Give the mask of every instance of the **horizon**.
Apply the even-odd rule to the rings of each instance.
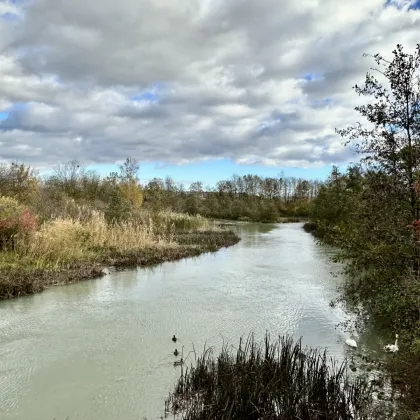
[[[419,40],[420,0],[356,0],[350,4],[329,0],[284,1],[281,8],[274,0],[261,0],[258,4],[236,0],[182,0],[169,4],[163,0],[122,0],[118,5],[110,0],[92,0],[88,7],[80,0],[58,4],[53,0],[0,0],[0,72],[3,82],[0,86],[0,161],[21,161],[47,174],[57,164],[75,160],[101,174],[110,173],[128,155],[140,161],[141,181],[170,176],[177,182],[187,184],[198,179],[205,185],[213,185],[219,180],[250,173],[266,177],[284,172],[285,176],[325,180],[334,164],[341,169],[358,158],[334,130],[355,124],[360,118],[354,108],[363,101],[351,89],[355,83],[361,84],[375,61],[363,57],[363,53],[389,55],[399,42],[409,54]]]
[[[215,169],[215,162],[210,162],[172,167],[168,166],[160,166],[152,164],[140,164],[138,175],[140,180],[140,184],[145,185],[152,180],[157,178],[163,180],[169,175],[177,185],[183,184],[186,188],[193,182],[198,181],[202,182],[204,187],[214,188],[217,182],[230,179],[234,175],[242,176],[247,175],[257,175],[264,178],[269,177],[300,178],[312,181],[325,181],[331,171],[332,167],[324,167],[322,172],[318,169],[294,168],[287,168],[285,171],[278,168],[259,166],[243,165],[236,167],[236,172],[228,172],[231,168],[230,162],[217,161]],[[112,172],[118,172],[119,164],[108,164],[106,165],[88,165],[84,167],[87,171],[89,170],[94,171],[104,178]],[[50,169],[38,172],[41,177],[53,175],[55,169]],[[200,171],[198,175],[196,171]]]

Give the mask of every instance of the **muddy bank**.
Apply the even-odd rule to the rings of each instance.
[[[117,250],[109,249],[99,261],[76,263],[68,267],[52,268],[42,268],[22,266],[0,268],[0,300],[13,298],[41,292],[47,288],[56,285],[69,284],[89,279],[97,278],[103,276],[105,267],[112,266],[121,269],[139,266],[147,266],[180,259],[197,256],[203,253],[216,251],[222,248],[232,246],[239,242],[240,238],[232,231],[203,231],[205,232],[182,233],[174,235],[174,246],[151,247],[134,252],[122,252]]]

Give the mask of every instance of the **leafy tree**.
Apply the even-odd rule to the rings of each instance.
[[[131,207],[134,209],[140,208],[143,202],[143,197],[142,192],[138,184],[133,180],[129,180],[119,183],[118,187],[124,199],[129,202]]]
[[[279,216],[278,210],[275,205],[272,201],[266,201],[262,206],[260,216],[262,222],[271,223],[272,223],[276,222]]]
[[[384,171],[395,179],[394,185],[404,185],[413,218],[419,218],[419,207],[417,197],[412,187],[420,167],[420,75],[419,71],[420,63],[420,43],[413,54],[404,53],[402,45],[398,45],[393,52],[393,58],[390,62],[377,53],[373,58],[380,67],[374,70],[382,76],[386,85],[383,84],[370,73],[367,73],[364,87],[354,86],[354,90],[360,95],[372,98],[373,102],[355,108],[370,124],[370,128],[360,125],[336,131],[341,135],[357,142],[355,146],[357,152],[365,154],[364,160],[378,166]]]
[[[420,44],[413,54],[408,54],[398,45],[390,62],[378,54],[374,56],[380,81],[368,72],[364,87],[354,86],[355,91],[371,101],[355,108],[366,120],[367,126],[361,124],[336,131],[350,142],[356,142],[355,150],[363,155],[362,163],[348,168],[347,173],[342,174],[335,168],[313,203],[313,218],[317,225],[317,233],[323,240],[339,246],[341,250],[337,257],[345,263],[344,270],[347,275],[342,297],[359,313],[361,319],[370,322],[386,331],[399,332],[404,350],[394,359],[388,361],[388,366],[403,391],[400,395],[407,409],[417,413],[420,408],[420,385],[418,381],[420,361],[420,323],[420,252],[418,240],[420,231],[418,186],[420,182]]]
[[[131,215],[132,207],[130,201],[126,198],[121,189],[118,186],[112,190],[110,194],[110,200],[105,210],[105,216],[108,223],[119,223],[127,221]]]
[[[154,178],[147,184],[145,189],[146,197],[146,201],[148,205],[152,210],[156,212],[164,209],[166,200],[165,199],[165,185],[162,179]]]
[[[128,206],[132,210],[140,208],[143,202],[143,195],[139,180],[138,173],[140,166],[138,161],[133,158],[127,158],[123,164],[119,165],[119,172],[114,172],[109,175],[108,180],[113,186],[119,190],[118,192],[113,192],[112,199],[114,203],[113,206],[116,206],[117,201],[121,206],[124,201],[124,208]]]

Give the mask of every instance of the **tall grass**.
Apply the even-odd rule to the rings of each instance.
[[[252,335],[245,341],[241,340],[239,348],[235,351],[225,346],[216,358],[210,349],[196,360],[196,364],[182,374],[175,388],[166,401],[166,414],[172,413],[177,418],[192,420],[205,419],[233,419],[332,420],[369,419],[368,411],[372,400],[372,391],[369,385],[360,379],[349,379],[345,363],[338,366],[333,362],[329,363],[325,351],[303,349],[300,341],[294,343],[291,338],[280,337],[272,343],[267,334],[264,343],[258,344]]]
[[[151,212],[141,210],[132,216],[136,220],[141,224],[145,226],[150,226],[154,234],[167,237],[179,232],[218,230],[215,224],[200,215],[194,216],[182,213],[177,213],[169,211]]]
[[[13,236],[13,248],[0,252],[0,300],[38,292],[51,285],[69,283],[101,275],[101,266],[111,265],[119,268],[150,265],[198,255],[204,252],[214,251],[224,246],[232,246],[240,240],[233,232],[215,227],[204,218],[167,212],[154,214],[142,211],[132,215],[129,221],[121,223],[107,223],[103,212],[93,210],[89,213],[84,211],[81,218],[63,217],[44,221],[37,230],[30,230]]]
[[[129,221],[117,224],[111,224],[107,223],[103,213],[97,211],[82,219],[58,218],[44,222],[37,231],[30,235],[16,239],[16,252],[19,256],[39,263],[57,265],[90,261],[110,252],[117,252],[121,255],[127,252],[131,253],[149,248],[176,246],[173,240],[177,232],[185,232],[209,230],[213,227],[206,219],[200,217],[166,212],[154,214],[146,212],[139,213]]]

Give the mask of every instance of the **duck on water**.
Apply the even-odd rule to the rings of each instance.
[[[399,350],[398,343],[398,334],[396,334],[395,337],[396,337],[395,342],[394,344],[389,344],[384,347],[385,352],[386,351],[395,353],[396,352]]]
[[[346,341],[345,341],[348,346],[355,348],[357,348],[357,344],[355,340],[351,338],[347,338]]]

